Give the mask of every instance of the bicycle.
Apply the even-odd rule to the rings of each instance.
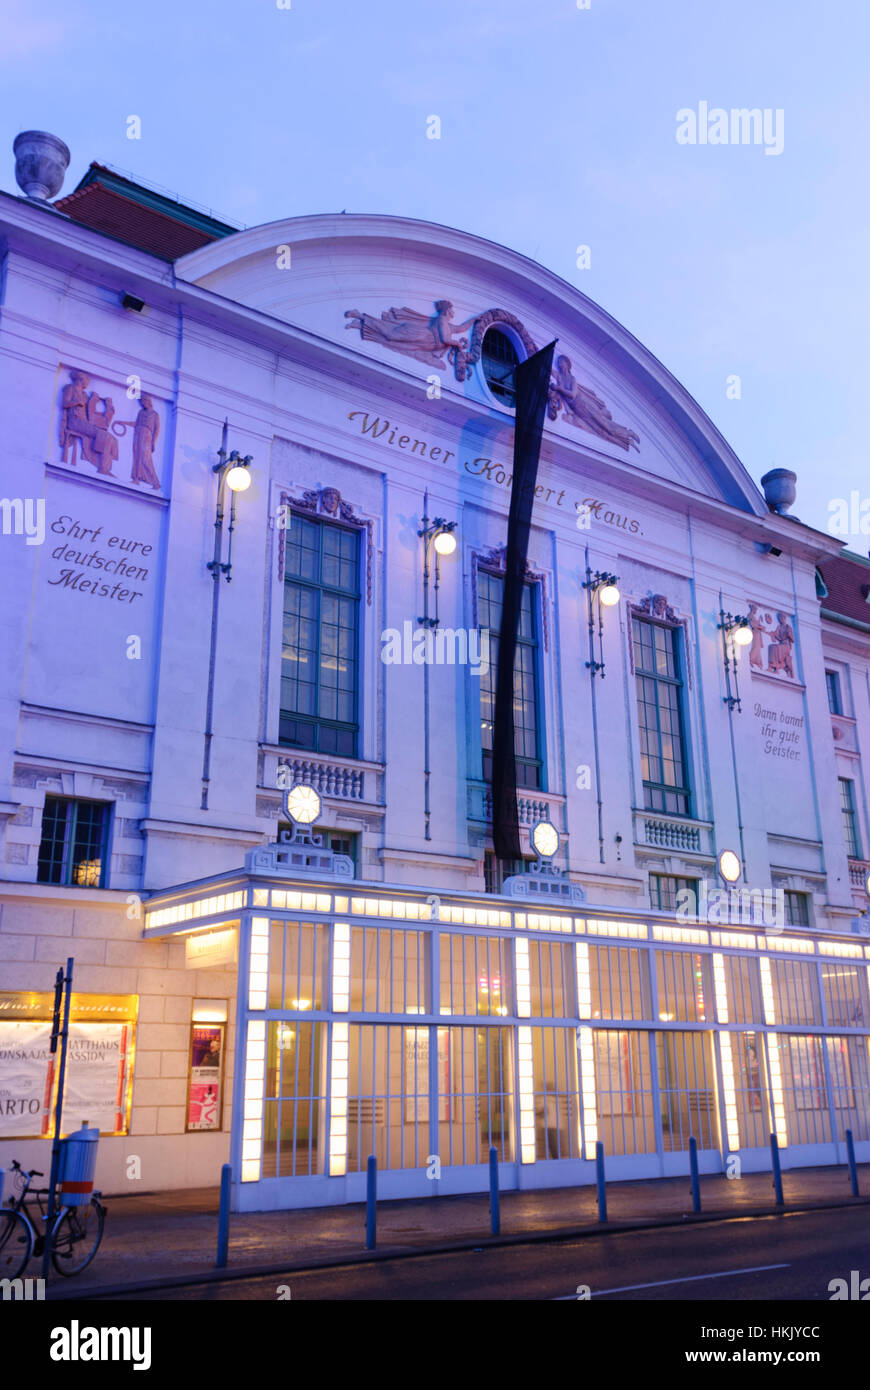
[[[11,1170],[20,1189],[17,1197],[10,1197],[7,1204],[0,1208],[0,1279],[15,1279],[22,1273],[32,1255],[43,1254],[47,1227],[47,1212],[42,1200],[48,1196],[48,1189],[30,1189],[31,1180],[45,1175],[38,1170],[26,1171],[13,1159]],[[101,1192],[93,1192],[89,1204],[81,1206],[60,1206],[54,1218],[50,1235],[51,1260],[57,1272],[64,1276],[71,1276],[84,1270],[94,1257],[102,1239],[106,1209],[100,1200]],[[36,1208],[44,1230],[40,1234],[31,1218]]]

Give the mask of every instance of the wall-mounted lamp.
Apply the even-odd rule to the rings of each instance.
[[[224,421],[221,448],[217,451],[219,461],[211,470],[218,475],[218,483],[214,529],[214,545],[213,558],[206,566],[213,578],[211,628],[202,779],[201,809],[208,809],[210,774],[210,755],[213,732],[214,686],[217,646],[219,598],[221,573],[230,582],[231,568],[232,534],[235,527],[236,494],[249,488],[251,481],[250,467],[253,456],[241,457],[237,451],[227,452],[228,421]],[[225,490],[230,490],[231,498],[227,561],[222,560]]]
[[[550,821],[542,820],[535,824],[530,835],[531,845],[540,861],[550,862],[558,851],[560,843],[559,833],[554,825]]]
[[[297,783],[292,787],[286,790],[283,797],[283,809],[292,826],[288,842],[311,845],[318,847],[322,845],[322,837],[314,835],[311,828],[320,817],[322,808],[322,800],[318,792],[309,784]]]
[[[218,488],[216,506],[214,556],[207,566],[216,582],[222,572],[229,583],[231,579],[231,563],[232,535],[235,528],[235,495],[247,490],[251,483],[250,466],[253,460],[251,455],[243,457],[235,450],[227,453],[227,422],[223,429],[222,445],[218,452],[219,462],[213,466],[213,472],[218,475]],[[224,513],[225,489],[230,489],[231,497],[227,561],[222,562],[222,544]]]
[[[603,658],[603,618],[602,609],[612,607],[619,603],[620,597],[616,576],[610,573],[598,571],[593,572],[589,566],[587,557],[586,579],[582,587],[587,590],[590,658],[586,664],[593,678],[600,672],[603,678],[605,669]],[[595,613],[596,603],[598,610],[598,634],[599,660],[595,660],[594,646]]]
[[[722,700],[729,706],[729,712],[733,712],[735,706],[742,713],[741,701],[739,696],[737,648],[751,645],[754,636],[749,616],[733,615],[720,608],[720,621],[717,626],[723,635],[723,654],[727,693]]]
[[[457,523],[448,521],[442,517],[428,518],[428,489],[424,494],[424,506],[421,528],[417,534],[423,541],[423,614],[417,620],[427,634],[439,625],[438,597],[440,585],[440,558],[453,554],[457,548],[457,540],[454,533]],[[424,690],[424,836],[427,841],[431,838],[430,778],[430,726],[429,659],[423,662]],[[430,548],[435,551],[434,576],[434,618],[429,614]]]

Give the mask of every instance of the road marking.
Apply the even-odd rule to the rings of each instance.
[[[647,1288],[698,1281],[791,1267],[789,1263],[776,1263],[771,1265],[724,1271],[714,1273],[640,1284],[609,1289],[597,1290],[591,1293],[591,1297],[620,1292],[632,1291]],[[577,1299],[575,1295],[559,1296],[549,1301],[586,1301]]]

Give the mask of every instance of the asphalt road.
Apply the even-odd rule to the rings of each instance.
[[[578,1286],[588,1286],[592,1300],[645,1300],[653,1301],[830,1300],[829,1284],[835,1278],[850,1279],[850,1271],[857,1270],[861,1279],[870,1279],[870,1207],[728,1220],[682,1228],[667,1228],[449,1254],[392,1259],[379,1263],[288,1274],[284,1279],[274,1275],[153,1292],[149,1299],[175,1301],[276,1301],[280,1284],[285,1286],[284,1298],[329,1301],[382,1300],[395,1301],[576,1300]]]

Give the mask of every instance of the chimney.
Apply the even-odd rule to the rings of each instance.
[[[770,471],[762,477],[761,482],[765,498],[771,510],[782,515],[786,514],[794,503],[796,496],[796,474],[788,469],[779,468]]]
[[[17,183],[29,200],[45,204],[60,191],[70,159],[70,151],[59,138],[47,132],[30,130],[19,133],[15,139],[13,149],[16,158],[15,173]]]

